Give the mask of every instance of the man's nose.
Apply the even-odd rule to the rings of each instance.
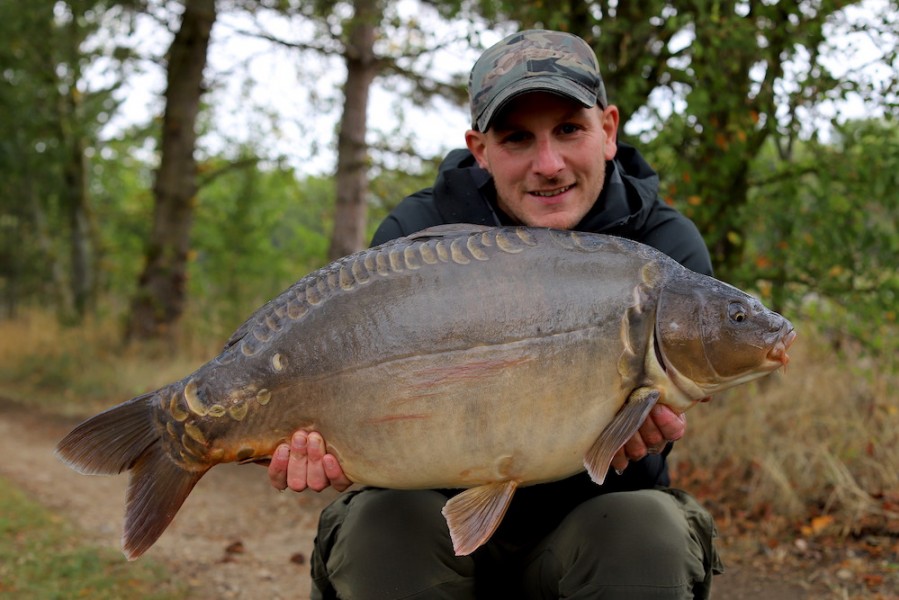
[[[534,160],[534,171],[539,175],[550,178],[555,176],[564,169],[565,164],[560,150],[551,138],[544,140],[539,140],[536,146],[536,154]]]

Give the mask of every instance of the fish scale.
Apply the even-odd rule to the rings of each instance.
[[[605,235],[543,229],[441,226],[342,258],[304,277],[251,316],[228,341],[221,354],[180,381],[128,401],[82,423],[60,442],[56,452],[72,467],[88,474],[131,471],[123,545],[129,559],[142,555],[163,532],[197,481],[217,463],[264,460],[296,430],[320,431],[348,477],[357,483],[392,488],[466,488],[449,500],[443,511],[457,554],[468,554],[486,541],[498,525],[517,487],[560,479],[584,469],[601,485],[613,455],[635,432],[653,405],[662,402],[680,413],[710,394],[764,375],[785,364],[795,334],[791,323],[736,288],[686,269],[647,245]]]

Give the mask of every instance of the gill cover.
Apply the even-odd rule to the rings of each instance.
[[[766,308],[757,300],[737,289],[712,278],[687,272],[684,277],[675,278],[662,290],[659,299],[656,326],[656,340],[660,357],[667,372],[676,385],[696,400],[718,390],[759,377],[783,365],[778,349],[783,349],[785,338],[792,335],[792,325],[780,315]]]

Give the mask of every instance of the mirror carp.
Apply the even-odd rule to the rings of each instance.
[[[452,225],[433,228],[345,257],[311,273],[259,309],[236,331],[219,355],[181,380],[108,409],[77,426],[57,446],[57,455],[72,468],[87,474],[131,473],[122,546],[128,559],[138,558],[160,537],[198,480],[217,463],[264,461],[297,430],[319,431],[351,480],[359,484],[397,489],[464,488],[443,509],[457,555],[469,554],[491,537],[518,487],[561,479],[586,469],[597,484],[603,482],[613,455],[634,433],[657,402],[681,412],[721,390],[761,377],[788,363],[787,351],[796,335],[790,322],[737,288],[691,271],[649,246],[607,235],[534,228]]]

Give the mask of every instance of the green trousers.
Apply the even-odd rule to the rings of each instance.
[[[500,528],[489,542],[470,556],[455,557],[441,509],[447,498],[442,492],[365,489],[342,496],[322,512],[312,558],[313,600],[457,599],[558,599],[670,599],[709,598],[713,573],[723,572],[713,541],[716,534],[711,516],[689,495],[679,490],[661,488],[604,494],[582,502],[562,517],[557,527],[537,539],[529,539],[526,532],[513,535]]]

